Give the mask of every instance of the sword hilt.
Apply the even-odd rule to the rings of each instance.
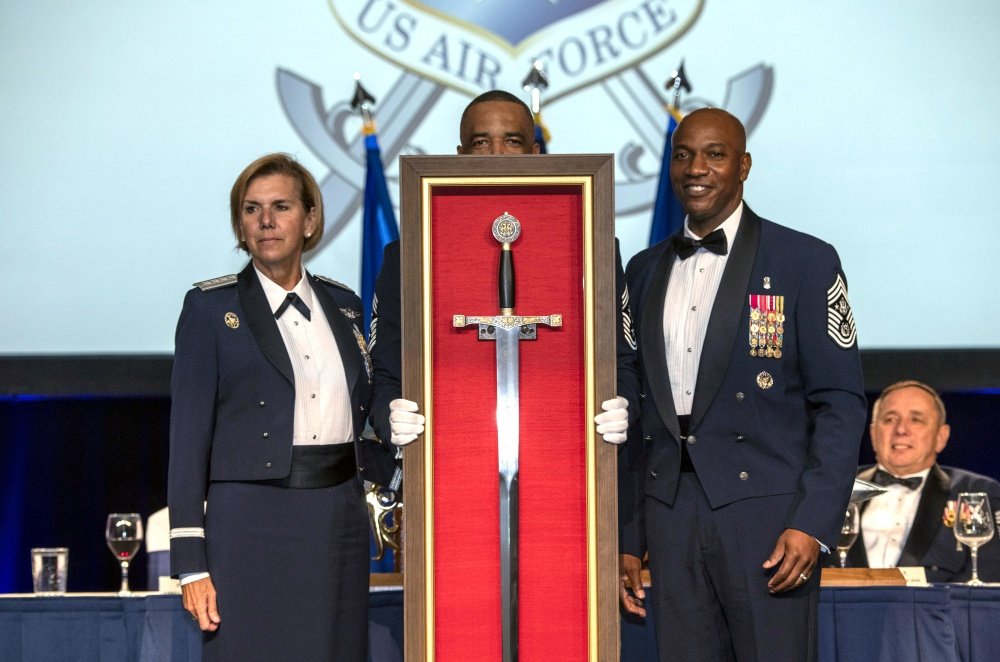
[[[494,237],[501,245],[501,250],[498,273],[498,285],[500,310],[502,315],[513,315],[514,311],[515,291],[514,266],[511,245],[520,235],[520,223],[517,218],[505,211],[502,215],[498,216],[492,224],[492,233]]]
[[[499,299],[499,306],[502,314],[509,315],[513,315],[515,298],[515,287],[513,258],[510,243],[503,243],[501,250],[498,275]]]
[[[500,308],[500,315],[480,316],[453,315],[453,327],[460,328],[471,325],[479,325],[479,339],[484,340],[496,340],[495,327],[506,329],[518,328],[520,340],[536,340],[536,325],[546,325],[552,327],[562,327],[562,314],[524,316],[514,315],[515,285],[513,259],[511,245],[520,235],[520,222],[506,211],[495,219],[492,226],[492,232],[495,239],[501,243],[501,251],[498,274],[498,288]]]

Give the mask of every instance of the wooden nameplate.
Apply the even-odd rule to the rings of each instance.
[[[879,569],[863,568],[833,568],[823,567],[821,578],[821,587],[870,586],[904,586],[908,584],[899,568],[883,568]]]

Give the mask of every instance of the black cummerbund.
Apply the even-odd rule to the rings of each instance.
[[[253,481],[255,483],[289,488],[310,489],[332,487],[340,484],[355,476],[357,472],[353,443],[314,445],[294,445],[292,449],[291,470],[287,477],[280,479]]]
[[[690,415],[679,415],[680,441],[681,459],[680,472],[694,472],[695,470],[687,448],[687,442],[690,420]]]

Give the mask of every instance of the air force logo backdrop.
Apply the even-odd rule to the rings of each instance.
[[[472,2],[465,0],[431,0],[424,2],[415,1],[408,3],[418,7],[422,6],[441,13],[472,26],[480,26],[492,32],[511,44],[516,45],[535,32],[558,21],[579,13],[592,7],[603,4],[604,0],[578,0],[574,2],[563,2],[544,0],[540,2],[510,1],[499,0]]]
[[[433,0],[426,2],[390,0],[331,0],[332,11],[346,31],[365,47],[402,66],[471,96],[492,88],[519,89],[522,78],[537,59],[549,74],[551,86],[545,95],[550,102],[634,64],[672,43],[690,27],[702,9],[703,0],[630,0],[558,2],[547,0]]]
[[[391,85],[372,90],[378,99],[377,111],[382,160],[391,172],[400,153],[444,153],[439,144],[425,149],[411,141],[423,122],[433,117],[436,103],[448,89],[470,98],[495,87],[517,93],[529,68],[537,61],[545,71],[550,84],[543,97],[545,104],[572,102],[573,95],[589,88],[598,89],[632,130],[633,138],[622,144],[602,145],[598,151],[616,152],[616,215],[648,214],[654,202],[663,149],[666,118],[660,71],[653,80],[643,69],[641,63],[679,41],[695,26],[707,0],[327,0],[332,15],[345,32],[365,49],[399,67],[398,77]],[[277,72],[277,88],[285,113],[302,140],[329,170],[317,173],[326,202],[326,229],[320,249],[332,242],[355,216],[361,204],[365,172],[365,145],[351,121],[355,114],[346,97],[327,105],[320,87],[301,74],[280,68]],[[763,115],[771,95],[773,70],[761,62],[729,77],[722,101],[688,95],[681,103],[682,113],[709,105],[729,109],[752,132]],[[691,55],[686,66],[689,74],[698,69],[696,54]],[[440,118],[449,124],[457,124],[457,117]],[[619,232],[625,249],[631,241]]]

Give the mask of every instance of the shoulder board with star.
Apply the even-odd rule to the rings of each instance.
[[[223,276],[197,282],[193,284],[196,287],[205,292],[237,284],[237,274],[230,274]]]
[[[316,279],[344,290],[353,294],[354,290],[345,284],[341,282],[325,276],[321,275],[313,275]]]

